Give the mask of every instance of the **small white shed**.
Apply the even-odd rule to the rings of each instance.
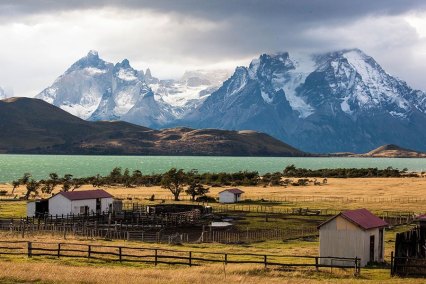
[[[219,202],[222,203],[235,203],[239,202],[241,198],[241,194],[242,194],[245,192],[237,188],[233,188],[231,189],[227,189],[223,191],[219,192]]]
[[[361,259],[361,267],[365,266],[369,262],[383,262],[384,258],[384,228],[388,226],[386,222],[374,215],[369,211],[365,209],[359,209],[342,212],[319,225],[320,257],[336,257],[353,258],[357,257]],[[327,259],[320,259],[320,263],[329,265],[331,264],[353,266],[353,263],[342,261]]]
[[[104,190],[87,190],[83,191],[60,192],[48,199],[43,199],[30,202],[27,203],[27,215],[28,217],[48,215],[53,215],[82,214],[106,213],[114,210],[113,205],[113,196]]]

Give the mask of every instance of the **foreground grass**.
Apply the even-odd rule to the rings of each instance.
[[[49,257],[34,257],[30,259],[24,256],[4,257],[0,258],[0,283],[105,283],[105,281],[112,283],[250,283],[409,283],[426,283],[426,279],[407,278],[403,279],[390,277],[389,269],[362,268],[360,278],[353,277],[353,269],[321,269],[318,273],[312,268],[307,269],[295,268],[284,269],[277,267],[269,267],[265,269],[262,265],[211,264],[195,267],[164,265],[155,266],[151,264],[101,261],[82,258],[77,259]],[[42,234],[27,237],[23,240],[49,242],[67,242],[93,244],[152,248],[159,248],[183,251],[225,252],[230,253],[251,253],[281,255],[318,255],[318,239],[305,240],[275,241],[261,242],[247,245],[203,244],[164,245],[122,241],[89,240],[69,237],[65,241],[60,235]],[[394,245],[395,233],[407,229],[407,227],[401,227],[391,231],[387,231],[385,237],[385,258],[389,261],[390,253]],[[0,239],[5,240],[22,240],[16,236],[5,233],[0,233]]]

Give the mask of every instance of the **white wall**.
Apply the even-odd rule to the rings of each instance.
[[[229,191],[225,191],[220,193],[219,194],[219,202],[222,203],[235,203],[235,197],[234,193],[228,192]]]
[[[27,203],[27,216],[30,217],[34,217],[35,215],[36,206],[35,203],[37,202],[33,201],[32,201]]]
[[[81,212],[80,209],[81,207],[88,206],[89,208],[89,214],[93,214],[96,213],[96,199],[88,199],[84,200],[73,200],[71,203],[71,213],[74,214],[84,214],[84,212]]]
[[[113,202],[113,198],[102,198],[101,201],[101,212],[108,212],[110,209],[110,204],[114,203]],[[112,207],[111,208],[112,210]]]
[[[356,257],[361,258],[361,266],[365,266],[369,262],[370,256],[369,247],[370,249],[370,235],[375,235],[375,257],[376,261],[383,261],[378,259],[379,233],[379,229],[373,229],[365,231],[359,227],[339,216],[321,227],[319,232],[320,248],[320,257],[341,257],[354,258]],[[320,264],[331,264],[330,259],[320,259]],[[345,265],[354,265],[352,263],[333,261],[334,264]]]
[[[49,205],[48,203],[49,210],[49,214],[54,216],[56,215],[60,215],[64,214],[64,215],[72,213],[71,201],[60,194],[57,194],[49,199]]]
[[[49,199],[49,214],[54,216],[56,215],[79,214],[81,213],[80,208],[85,206],[89,206],[89,213],[91,214],[96,213],[96,199],[75,200],[71,201],[60,194],[58,194],[53,197]],[[114,198],[101,198],[101,212],[107,212],[109,209],[109,204],[112,204]]]

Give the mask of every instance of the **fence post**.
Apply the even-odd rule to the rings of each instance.
[[[92,257],[91,256],[91,245],[88,245],[88,258]]]
[[[264,265],[266,269],[267,267],[267,255],[264,255]]]
[[[119,247],[119,261],[122,262],[122,247]]]
[[[224,259],[224,263],[226,266],[228,262],[228,258],[226,253],[225,252]]]
[[[189,251],[189,265],[191,268],[192,264],[192,251]]]
[[[392,250],[391,255],[391,271],[390,269],[391,276],[394,276],[394,253]]]
[[[317,272],[319,270],[318,263],[318,257],[315,257],[315,268]]]
[[[28,241],[28,257],[31,258],[32,256],[32,242]]]
[[[60,257],[61,247],[61,243],[58,243],[58,248],[57,255],[58,259]]]
[[[360,274],[360,267],[361,263],[360,262],[360,258],[356,257],[355,258],[355,276],[359,276]]]
[[[155,261],[154,262],[156,267],[158,261],[157,258],[158,254],[158,250],[156,248],[155,251]]]

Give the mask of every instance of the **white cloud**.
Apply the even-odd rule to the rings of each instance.
[[[395,0],[395,9],[388,8],[391,12],[372,13],[369,8],[357,5],[350,9],[342,5],[330,5],[332,9],[318,9],[306,10],[306,4],[283,6],[279,1],[274,4],[270,1],[262,2],[268,4],[241,6],[235,4],[230,8],[225,5],[214,4],[195,7],[189,0],[180,6],[175,2],[145,8],[148,4],[138,5],[131,1],[129,5],[123,7],[116,3],[110,6],[72,8],[68,6],[49,9],[50,5],[41,6],[27,7],[23,3],[17,11],[11,10],[0,22],[0,35],[2,42],[0,56],[0,84],[13,87],[16,96],[34,96],[44,88],[48,86],[74,62],[92,49],[98,50],[102,58],[111,62],[119,62],[126,57],[136,69],[151,68],[154,75],[163,78],[177,78],[187,69],[214,68],[233,68],[237,65],[248,65],[251,59],[265,52],[283,51],[314,52],[357,47],[374,57],[388,72],[405,80],[414,87],[426,90],[426,81],[422,78],[426,71],[425,61],[426,57],[426,23],[424,10],[414,12],[401,3]],[[376,4],[375,11],[383,11]],[[171,5],[177,9],[164,9]]]

